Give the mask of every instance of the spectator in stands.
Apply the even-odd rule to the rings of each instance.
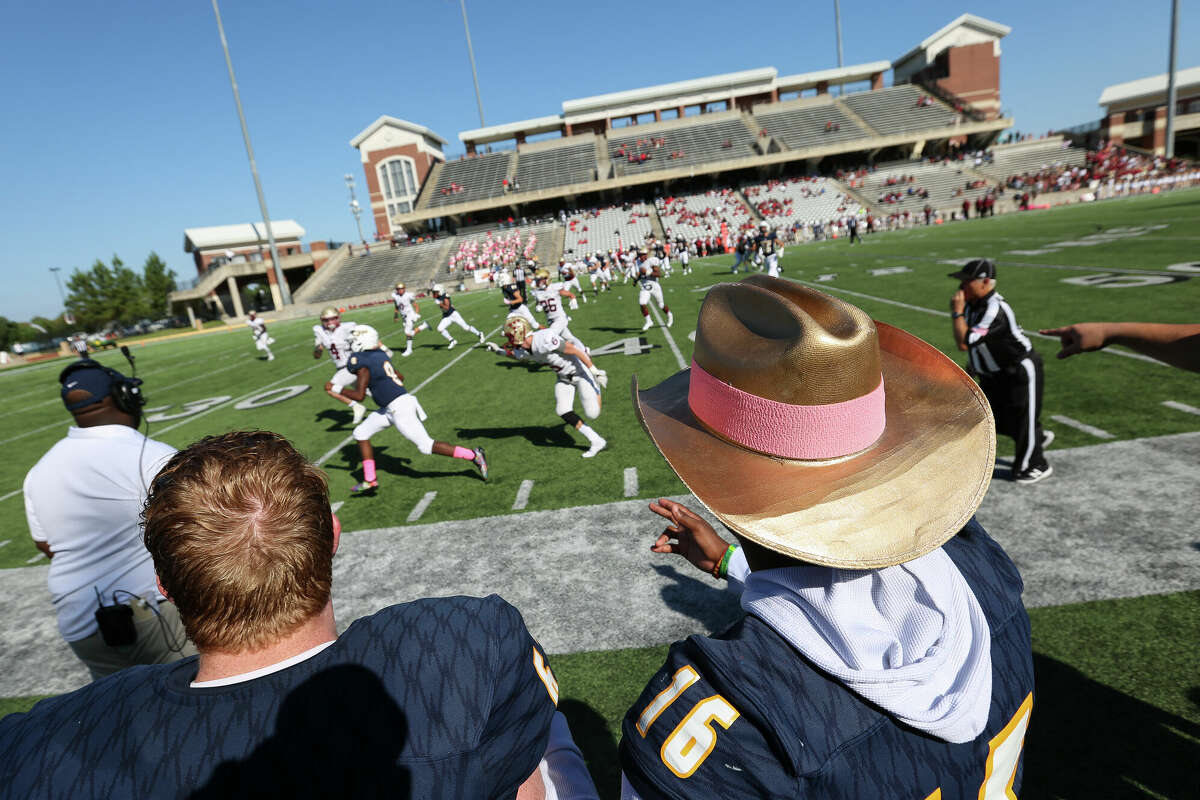
[[[547,793],[596,795],[557,706],[560,691],[544,655],[516,610],[497,596],[425,599],[386,608],[337,632],[331,599],[333,559],[341,529],[331,512],[325,477],[280,435],[259,431],[209,436],[175,455],[154,479],[144,513],[145,537],[161,586],[174,600],[200,655],[171,664],[130,670],[0,720],[0,773],[10,796],[95,798],[148,796],[464,797],[542,797]],[[554,761],[562,757],[575,786],[545,787],[542,760],[555,785],[561,773]]]

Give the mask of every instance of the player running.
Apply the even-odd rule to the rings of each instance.
[[[269,345],[275,342],[274,338],[268,335],[265,321],[257,317],[257,312],[252,310],[248,313],[246,324],[251,328],[256,348],[261,351],[265,352],[267,356],[266,360],[270,361],[274,360],[274,356],[270,349]]]
[[[762,231],[757,239],[758,253],[765,259],[767,272],[770,277],[780,277],[777,234],[768,222],[764,221],[760,224]]]
[[[589,441],[589,449],[582,454],[582,458],[592,458],[607,446],[607,442],[580,418],[574,410],[574,403],[577,396],[588,419],[597,419],[601,410],[601,390],[607,386],[608,377],[606,372],[595,367],[586,351],[565,340],[551,329],[534,332],[523,318],[512,317],[505,321],[504,330],[509,345],[506,349],[488,341],[485,346],[492,352],[503,353],[519,361],[529,360],[548,366],[556,372],[555,395],[555,410],[565,423],[574,428]]]
[[[406,340],[406,348],[400,355],[407,357],[412,353],[412,341],[416,334],[428,329],[429,324],[419,319],[419,306],[411,295],[407,293],[406,286],[403,282],[398,282],[391,297],[395,308],[393,322],[399,321],[403,317]]]
[[[519,316],[527,320],[535,331],[541,327],[526,304],[526,288],[523,282],[519,282],[514,278],[504,271],[501,285],[502,297],[503,301],[509,310],[507,317]]]
[[[666,315],[666,327],[671,327],[673,323],[673,314],[665,302],[660,282],[661,272],[656,258],[647,258],[647,251],[643,249],[641,253],[642,261],[635,267],[639,289],[638,303],[644,318],[643,332],[651,327],[649,303],[652,297],[657,303],[659,307]]]
[[[363,401],[368,391],[379,407],[354,429],[353,436],[358,443],[363,461],[363,481],[351,488],[351,493],[360,494],[378,486],[373,448],[369,438],[392,425],[424,455],[434,454],[471,461],[479,470],[484,481],[488,480],[488,464],[482,447],[468,448],[435,440],[428,434],[423,424],[427,416],[414,395],[407,393],[402,375],[395,370],[387,353],[381,348],[377,331],[369,325],[357,325],[352,332],[352,351],[346,366],[355,377],[355,385],[342,391],[346,396],[356,401]]]
[[[551,283],[549,272],[544,269],[538,269],[534,276],[534,297],[538,307],[547,316],[547,328],[582,350],[589,351],[585,344],[568,329],[569,318],[560,299],[565,297],[574,300],[574,294],[564,288],[561,283]]]
[[[337,371],[325,385],[325,390],[328,395],[351,408],[353,412],[353,424],[359,424],[366,412],[366,406],[342,394],[342,388],[355,382],[355,376],[345,368],[351,353],[351,333],[356,324],[352,322],[342,322],[338,310],[330,306],[322,311],[319,324],[312,327],[315,336],[313,358],[319,359],[323,351],[327,349]]]
[[[689,248],[686,241],[682,237],[678,237],[676,251],[678,255],[681,266],[682,275],[687,275],[691,273],[690,262],[690,255]]]
[[[448,331],[449,326],[453,323],[478,337],[479,344],[483,343],[485,338],[483,333],[468,323],[454,307],[450,297],[446,292],[442,284],[434,284],[432,291],[435,301],[441,310],[443,318],[437,327],[437,331],[448,341],[447,349],[451,349],[458,343]]]
[[[578,277],[577,266],[565,263],[566,262],[560,258],[559,271],[559,275],[562,288],[568,291],[573,288],[584,303],[587,303],[587,298],[583,291]],[[576,296],[573,292],[569,308],[573,310],[578,309],[578,304]]]

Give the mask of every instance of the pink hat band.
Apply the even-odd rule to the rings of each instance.
[[[783,458],[812,460],[842,457],[867,449],[880,437],[885,427],[885,396],[882,375],[877,387],[867,394],[842,402],[820,405],[794,405],[766,399],[743,391],[711,375],[693,360],[691,366],[688,401],[692,413],[710,429],[730,441],[754,451]]]

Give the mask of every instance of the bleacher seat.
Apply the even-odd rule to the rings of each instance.
[[[795,178],[746,187],[742,190],[762,217],[776,227],[786,227],[798,223],[809,225],[816,223],[824,224],[858,214],[861,206],[853,197],[845,193],[839,185],[824,177],[818,178]]]
[[[954,111],[935,99],[931,105],[921,107],[917,105],[920,98],[929,96],[918,87],[910,85],[902,85],[889,88],[855,93],[839,99],[881,135],[885,136],[909,133],[915,131],[948,127],[955,124],[958,116]]]
[[[982,163],[976,167],[977,170],[1000,182],[1006,181],[1010,176],[1036,172],[1057,166],[1083,166],[1086,161],[1086,150],[1073,147],[1064,147],[1064,140],[1059,137],[1051,139],[994,146],[991,150],[993,161],[989,163]]]
[[[368,256],[353,254],[341,265],[336,274],[326,281],[311,295],[303,297],[303,302],[316,303],[377,293],[384,299],[389,295],[396,282],[408,282],[419,290],[432,275],[452,243],[452,238],[390,249],[384,244],[375,245]]]
[[[521,192],[535,191],[590,181],[596,177],[596,159],[595,140],[589,136],[585,142],[561,147],[518,153],[516,180]]]
[[[661,170],[682,168],[697,164],[752,156],[756,154],[753,148],[755,139],[739,115],[712,122],[699,121],[692,124],[660,130],[641,131],[636,127],[629,129],[629,133],[621,135],[615,130],[608,133],[608,151],[617,176],[632,175]],[[643,153],[647,155],[647,161],[636,160]],[[654,147],[655,139],[662,143]],[[682,154],[673,158],[671,154]]]
[[[578,256],[587,253],[639,246],[644,243],[652,231],[649,207],[641,202],[624,206],[593,211],[575,213],[568,216],[568,225],[564,242],[564,252]]]
[[[979,176],[965,169],[966,164],[952,161],[935,163],[915,162],[893,165],[879,169],[867,176],[861,191],[868,201],[874,203],[881,212],[890,213],[904,210],[918,212],[928,205],[936,210],[956,208],[965,199],[971,201],[987,192],[990,185],[974,188],[966,188],[968,183],[980,180]],[[893,202],[878,201],[883,194],[898,192],[903,196]],[[887,186],[887,179],[905,177],[905,182]],[[927,198],[920,197],[915,191],[923,188],[929,193]],[[915,190],[913,195],[906,194],[909,188]],[[907,181],[908,176],[914,177],[912,182]],[[964,190],[961,194],[957,194],[958,189]]]
[[[507,176],[513,152],[501,152],[446,162],[442,166],[436,185],[425,188],[419,206],[432,208],[499,197],[507,193],[503,182]]]
[[[757,106],[754,111],[754,117],[769,134],[793,150],[817,147],[865,138],[870,135],[837,105],[832,103],[779,110],[774,109],[772,104]]]
[[[673,240],[681,236],[689,242],[699,237],[720,235],[722,221],[726,224],[728,232],[734,233],[745,228],[754,226],[755,220],[736,192],[732,188],[701,193],[656,199],[656,206],[667,238]]]

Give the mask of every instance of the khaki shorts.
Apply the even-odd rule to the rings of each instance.
[[[187,638],[175,604],[163,600],[156,605],[158,613],[134,605],[134,623],[137,634],[137,640],[131,645],[110,646],[105,643],[99,631],[83,639],[66,643],[89,670],[94,681],[134,665],[169,663],[196,654],[197,650]]]

